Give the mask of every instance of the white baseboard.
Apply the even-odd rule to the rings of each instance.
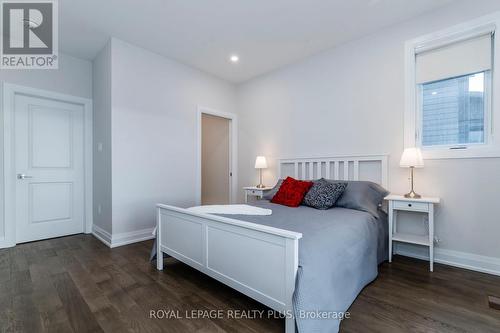
[[[116,247],[143,241],[148,240],[155,238],[152,233],[154,228],[153,227],[149,228],[135,231],[116,234],[113,234],[112,237],[111,248]]]
[[[98,239],[102,242],[109,247],[113,247],[111,246],[112,242],[112,237],[110,233],[98,226],[94,224],[92,227],[92,234]]]
[[[93,224],[93,235],[109,247],[112,248],[134,243],[152,239],[155,237],[152,233],[154,228],[149,228],[135,231],[116,234],[112,234]]]
[[[457,251],[438,248],[434,247],[435,254],[434,261],[438,263],[471,270],[500,276],[500,258],[479,255]],[[405,244],[397,244],[395,247],[395,253],[401,255],[429,261],[428,247],[422,247]]]

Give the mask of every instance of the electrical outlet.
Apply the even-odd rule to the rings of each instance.
[[[102,207],[100,203],[97,207],[97,211],[98,215],[100,215],[102,211]]]
[[[103,148],[103,144],[100,142],[98,143],[97,144],[97,150],[98,152],[102,152]]]

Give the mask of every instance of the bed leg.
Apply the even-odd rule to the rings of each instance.
[[[157,221],[156,236],[157,256],[157,270],[160,270],[159,271],[163,270],[163,253],[161,249],[161,210],[159,207],[157,210]]]
[[[287,305],[286,310],[287,310],[285,322],[285,333],[295,333],[295,321],[293,307],[293,297],[296,283],[296,279],[298,270],[298,239],[286,239],[286,291]]]
[[[295,327],[295,319],[293,318],[286,318],[285,321],[285,333],[294,333],[296,332]]]
[[[163,270],[163,254],[159,248],[158,246],[157,253],[157,270]]]

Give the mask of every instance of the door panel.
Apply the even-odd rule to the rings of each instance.
[[[29,111],[29,124],[31,128],[29,133],[30,137],[31,168],[70,168],[72,163],[73,119],[72,113],[68,110],[34,106],[30,106]],[[50,150],[45,148],[50,146]]]
[[[31,213],[30,223],[35,223],[62,220],[70,220],[72,217],[72,198],[73,194],[72,183],[66,183],[62,182],[58,183],[50,183],[31,183],[30,186],[29,197],[30,205],[29,210]]]
[[[16,239],[18,243],[84,232],[84,118],[83,106],[69,103],[31,96],[15,95],[15,168],[17,176],[16,185]]]

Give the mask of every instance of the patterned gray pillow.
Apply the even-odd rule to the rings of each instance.
[[[303,200],[303,204],[314,208],[323,210],[328,209],[334,206],[336,201],[340,198],[347,186],[347,183],[332,183],[322,178],[314,182],[314,183],[310,190],[308,191]]]

